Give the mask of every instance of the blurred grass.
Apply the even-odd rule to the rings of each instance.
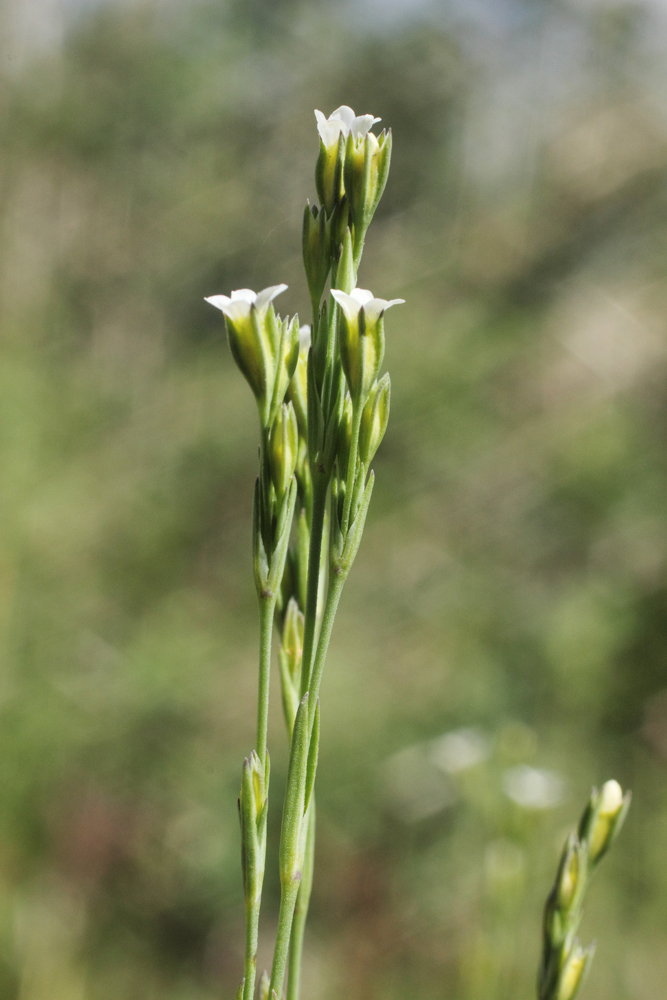
[[[34,60],[2,83],[0,295],[0,635],[0,995],[12,1000],[197,1000],[234,995],[242,961],[242,908],[236,806],[240,763],[254,740],[256,613],[248,556],[256,439],[252,400],[229,358],[219,318],[202,302],[205,294],[288,281],[282,310],[308,312],[300,268],[300,221],[317,147],[311,109],[349,104],[382,116],[396,138],[393,172],[365,254],[361,284],[408,304],[388,321],[387,366],[393,377],[393,410],[366,537],[341,606],[324,687],[317,873],[305,972],[305,996],[514,1000],[533,996],[541,910],[567,826],[575,821],[591,785],[614,775],[636,793],[628,826],[591,892],[583,934],[599,940],[587,993],[591,1000],[660,1000],[667,975],[666,627],[667,622],[665,276],[667,140],[659,85],[642,64],[641,20],[615,12],[549,9],[508,35],[475,40],[459,28],[406,23],[385,34],[365,33],[317,6],[110,6],[78,20],[60,51]],[[523,809],[506,795],[508,769],[525,765],[554,772],[564,781],[564,801],[553,808]],[[469,767],[434,765],[433,738],[471,727],[485,752]],[[272,851],[276,853],[285,750],[276,689],[270,738],[274,765]],[[506,63],[536,43],[563,60],[526,62],[523,103]],[[276,917],[278,886],[268,877],[262,947],[267,949]],[[564,22],[582,54],[571,73],[572,47],[558,41]]]

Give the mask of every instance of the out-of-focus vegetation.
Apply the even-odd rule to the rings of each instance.
[[[599,941],[585,995],[592,1000],[662,1000],[667,980],[667,276],[667,81],[654,47],[655,16],[640,7],[508,3],[492,25],[403,19],[384,31],[329,6],[222,2],[208,5],[108,7],[77,20],[61,48],[6,71],[1,90],[0,245],[0,995],[8,1000],[206,1000],[234,996],[242,966],[242,900],[236,804],[242,757],[252,749],[256,679],[256,609],[250,566],[250,519],[256,436],[254,402],[228,355],[220,320],[202,296],[288,281],[280,310],[308,312],[300,265],[300,221],[317,150],[313,107],[329,112],[343,102],[378,115],[395,131],[393,172],[366,250],[360,284],[408,304],[387,319],[387,362],[393,381],[393,413],[378,460],[376,494],[362,548],[344,596],[324,684],[316,875],[305,970],[306,999],[527,1000],[534,995],[542,909],[563,840],[593,785],[613,775],[635,792],[629,823],[590,891],[583,936]],[[269,850],[275,856],[286,751],[276,686],[271,736],[273,824]],[[276,878],[265,889],[264,938],[270,940],[277,913]]]

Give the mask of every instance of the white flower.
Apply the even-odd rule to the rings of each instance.
[[[271,286],[257,293],[249,289],[239,289],[231,292],[231,297],[224,295],[216,295],[204,298],[206,301],[223,312],[223,314],[233,322],[237,322],[247,319],[253,306],[259,313],[264,313],[273,299],[287,289],[286,283],[275,286]]]
[[[363,308],[367,322],[374,323],[382,316],[387,309],[397,304],[402,304],[406,301],[399,298],[391,300],[386,300],[374,297],[371,291],[355,287],[349,295],[339,289],[332,289],[331,293],[342,309],[349,322],[355,322],[358,318],[361,308]]]
[[[351,133],[355,142],[363,140],[373,125],[382,120],[369,114],[357,116],[349,106],[341,106],[332,113],[327,120],[322,112],[315,110],[318,131],[324,145],[328,148],[337,143],[341,132],[345,139]]]

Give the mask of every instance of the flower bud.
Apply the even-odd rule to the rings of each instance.
[[[272,480],[279,505],[288,488],[296,466],[299,442],[297,421],[292,403],[282,403],[279,409],[270,432],[268,455]]]
[[[269,1000],[270,979],[266,970],[264,970],[261,977],[259,985],[259,1000]]]
[[[591,814],[587,833],[589,860],[589,864],[594,867],[607,851],[621,827],[629,807],[630,797],[629,792],[624,796],[621,787],[618,782],[612,779],[606,782],[598,793],[595,789],[591,797]]]
[[[310,327],[304,324],[299,331],[299,354],[295,369],[287,391],[287,398],[292,402],[296,415],[300,434],[307,439],[308,422],[307,413],[307,361],[310,344]]]
[[[560,976],[558,990],[555,1000],[573,1000],[583,983],[584,977],[594,952],[594,944],[584,950],[577,942],[567,957]]]
[[[338,475],[341,480],[346,481],[351,444],[353,413],[352,400],[347,392],[339,425],[339,430],[337,444],[337,453]]]
[[[372,460],[385,434],[389,418],[390,400],[390,377],[386,373],[371,389],[361,417],[359,441],[359,459],[367,468]]]
[[[287,657],[293,677],[297,674],[300,665],[303,647],[304,623],[304,616],[299,607],[296,600],[292,597],[288,603],[282,634],[282,647]]]
[[[575,836],[571,834],[566,844],[561,861],[556,882],[556,903],[559,910],[565,911],[569,909],[576,896],[580,874],[579,844]]]
[[[332,289],[331,293],[341,309],[340,344],[341,361],[354,406],[364,406],[378,374],[384,355],[384,313],[388,308],[405,300],[399,299],[389,301],[375,298],[369,290],[355,288],[349,295],[337,289]]]
[[[307,201],[303,217],[302,240],[303,258],[309,292],[314,308],[318,306],[327,280],[331,264],[331,220],[324,209],[320,209],[315,205],[311,206]]]

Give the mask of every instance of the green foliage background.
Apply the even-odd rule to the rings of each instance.
[[[308,314],[299,258],[303,199],[314,196],[315,106],[328,113],[342,102],[378,115],[394,130],[395,162],[362,264],[361,285],[408,303],[387,316],[387,365],[393,381],[392,422],[376,463],[377,484],[366,535],[343,600],[324,684],[316,875],[305,972],[305,998],[520,1000],[534,996],[541,910],[566,830],[576,819],[592,785],[614,775],[636,796],[627,826],[591,890],[583,932],[599,949],[584,995],[593,1000],[662,1000],[667,979],[667,343],[667,135],[664,76],[640,8],[516,3],[516,19],[501,30],[409,18],[383,30],[353,7],[256,2],[106,7],[76,19],[60,49],[5,68],[1,88],[0,249],[0,996],[12,1000],[208,1000],[234,996],[242,965],[242,904],[236,802],[242,757],[252,749],[256,686],[256,609],[250,566],[250,517],[257,434],[253,400],[229,356],[219,315],[203,303],[203,295],[288,281],[280,310]],[[564,802],[551,809],[521,809],[503,792],[507,769],[523,765],[554,771],[564,780]],[[476,765],[446,776],[428,761],[428,741],[459,728],[474,728],[490,752]],[[269,852],[275,857],[286,750],[276,686],[271,725],[273,824]],[[263,963],[277,916],[277,879],[266,885]]]

